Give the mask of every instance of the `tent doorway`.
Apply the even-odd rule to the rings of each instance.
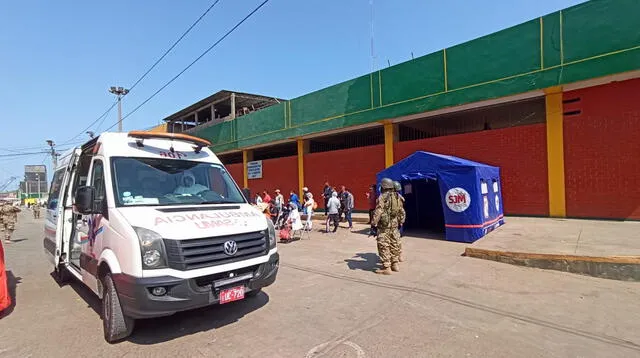
[[[445,231],[445,223],[444,214],[442,206],[442,199],[438,182],[435,178],[431,179],[422,178],[420,179],[408,180],[400,182],[402,183],[405,200],[406,222],[404,228],[407,231],[431,234],[443,234]]]

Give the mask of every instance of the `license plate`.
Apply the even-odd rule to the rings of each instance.
[[[244,296],[245,290],[244,286],[237,286],[239,287],[235,287],[223,290],[220,291],[219,298],[220,304],[224,304],[226,303],[244,299]]]

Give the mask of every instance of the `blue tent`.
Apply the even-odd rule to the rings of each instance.
[[[444,225],[446,236],[446,240],[471,243],[477,240],[504,223],[501,191],[500,168],[456,157],[421,151],[417,151],[401,161],[377,174],[378,185],[383,178],[389,178],[402,183],[405,196],[412,194],[412,186],[425,181],[437,182],[436,192],[439,191],[442,210],[444,214]],[[416,212],[420,220],[427,219],[429,213]],[[435,197],[421,198],[420,201],[429,200],[433,201]],[[408,212],[415,208],[407,208]]]

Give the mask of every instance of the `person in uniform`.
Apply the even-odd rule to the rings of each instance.
[[[14,206],[10,203],[5,201],[0,208],[0,216],[1,228],[4,233],[6,243],[11,243],[11,235],[15,229],[15,225],[17,222],[17,213],[21,211],[19,208]]]
[[[396,181],[393,182],[396,194],[400,201],[403,209],[404,209],[405,202],[405,198],[402,196],[401,191],[402,193],[402,188],[400,182]],[[399,252],[399,262],[403,262],[404,260],[402,254],[402,243],[401,239],[402,235],[402,223],[399,227],[399,233],[398,240],[397,244]]]
[[[392,180],[388,178],[381,179],[381,189],[382,193],[378,200],[373,216],[372,225],[377,228],[377,244],[379,256],[383,267],[374,271],[378,274],[390,275],[391,271],[398,272],[399,268],[400,251],[398,246],[399,238],[399,227],[405,222],[405,212],[402,203],[397,194]]]
[[[40,217],[40,204],[36,203],[37,204],[32,205],[32,208],[34,219],[39,219]]]

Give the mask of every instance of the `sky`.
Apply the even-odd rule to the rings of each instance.
[[[46,139],[52,139],[62,151],[89,137],[81,132],[107,110],[116,98],[107,91],[110,86],[130,87],[215,0],[157,0],[151,1],[113,0],[109,1],[31,0],[27,1],[1,1],[0,11],[0,189],[11,176],[23,177],[24,165],[46,164],[51,178],[51,157],[39,152],[47,151]],[[371,0],[270,0],[265,6],[174,82],[124,121],[124,130],[143,129],[161,123],[162,119],[197,101],[223,89],[260,94],[289,99],[368,73],[371,69]],[[578,0],[448,0],[373,0],[373,26],[376,69],[410,60],[412,53],[416,57],[464,42],[582,2]],[[183,69],[264,0],[220,0],[217,4],[153,71],[122,100],[123,114],[127,114]],[[117,112],[116,108],[90,128],[98,134],[117,122]]]

